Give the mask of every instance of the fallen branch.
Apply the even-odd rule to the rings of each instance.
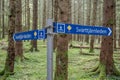
[[[70,44],[70,48],[78,48],[89,49],[89,47],[85,46],[76,46],[72,45],[72,47]],[[94,47],[94,49],[101,49],[101,47]],[[120,48],[116,48],[116,49],[120,49]]]

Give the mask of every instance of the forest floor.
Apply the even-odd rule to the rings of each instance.
[[[43,46],[47,44],[42,42],[44,41],[38,41],[38,46],[39,52],[30,52],[29,50],[30,46],[30,42],[26,41],[25,43],[24,41],[24,56],[28,58],[29,59],[22,61],[24,62],[15,62],[15,74],[11,76],[8,77],[7,80],[46,80],[47,73],[46,72],[46,66],[47,64],[46,59],[47,61],[46,52],[46,46]],[[95,52],[90,54],[88,49],[82,49],[82,53],[79,52],[81,52],[79,48],[75,49],[77,48],[70,48],[68,53],[69,57],[69,61],[68,76],[69,80],[97,80],[97,79],[99,75],[95,75],[91,76],[87,75],[88,71],[94,67],[99,61],[99,53],[100,53],[99,49],[95,49]],[[0,49],[0,71],[2,71],[4,67],[6,56],[7,53],[6,50],[4,50]],[[120,53],[120,51],[115,51],[114,57],[115,59],[115,64],[119,70],[120,72],[120,54],[117,53]],[[106,80],[120,80],[120,77],[112,76],[108,76]],[[55,70],[55,53],[53,53],[54,55],[54,72]],[[73,44],[77,45],[76,44],[75,41]],[[1,45],[0,47],[1,49]]]

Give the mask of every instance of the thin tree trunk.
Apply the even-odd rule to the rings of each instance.
[[[83,7],[82,10],[83,14],[82,12],[83,16],[82,14],[82,23],[84,26],[85,22],[85,3],[84,5],[85,1],[86,0],[82,0]],[[83,36],[83,35],[82,34],[82,36]]]
[[[119,41],[118,42],[120,48],[120,33],[119,35]]]
[[[54,6],[54,21],[57,22],[58,20],[58,0],[54,0],[55,5]],[[55,35],[54,38],[54,43],[53,41],[54,47],[54,52],[57,47],[57,35]]]
[[[115,24],[114,22],[113,32],[114,44],[114,51],[116,48],[116,23]],[[116,21],[116,9],[114,9],[114,15],[115,23]]]
[[[2,71],[2,75],[4,75],[0,78],[3,80],[7,80],[6,79],[9,75],[14,73],[14,65],[15,53],[15,49],[14,44],[13,35],[15,31],[15,12],[16,8],[15,3],[16,0],[9,0],[10,2],[9,1],[10,9],[9,22],[9,26],[8,39],[8,47],[6,60],[5,65],[4,71]]]
[[[93,16],[92,25],[95,26],[96,22],[96,21],[97,15],[96,17],[97,13],[97,4],[98,0],[94,0],[93,9]],[[94,52],[94,38],[95,40],[94,36],[91,36],[90,45],[90,52]]]
[[[28,32],[30,29],[30,9],[29,4],[29,0],[27,0],[27,22]]]
[[[9,15],[9,27],[10,25],[9,29],[10,29],[8,33],[9,33],[8,36],[8,42],[9,40],[8,45],[8,55],[6,60],[5,71],[12,72],[14,72],[14,65],[15,51],[14,44],[13,35],[15,32],[15,16],[16,16],[15,14],[16,10],[15,12],[16,8],[15,6],[16,0],[10,0],[10,4],[9,2],[10,6],[10,11],[11,15]]]
[[[25,16],[24,14],[25,20],[25,31],[26,31],[28,26],[27,25],[27,0],[25,0]]]
[[[90,16],[91,10],[91,0],[89,0],[87,6],[88,4],[87,8],[88,10],[87,15],[87,19],[86,24],[89,25],[90,25],[90,20],[91,14]],[[85,40],[85,41],[88,45],[89,41],[89,35],[86,35]]]
[[[81,1],[79,0],[78,2],[78,4],[76,3],[78,6],[77,6],[78,10],[78,14],[76,15],[78,15],[78,19],[77,23],[80,24],[81,14],[81,8],[79,8],[79,6],[80,5],[82,4],[79,4]],[[80,41],[81,37],[81,35],[77,35],[77,41]]]
[[[120,48],[120,26],[119,28],[119,38],[118,43]],[[119,19],[119,26],[120,24],[120,17]]]
[[[74,3],[74,11],[73,9],[74,13],[73,12],[74,16],[74,24],[78,23],[76,21],[76,10],[75,12],[76,8],[76,4],[77,4],[74,0],[73,5]],[[73,34],[73,40],[76,41],[76,36],[77,35]]]
[[[5,38],[5,33],[4,20],[4,0],[2,0],[2,38]]]
[[[44,4],[43,11],[43,25],[41,26],[45,27],[46,23],[46,14],[47,16],[46,11],[46,0],[44,0]]]
[[[1,13],[0,14],[0,28],[2,28],[1,16]],[[0,40],[2,37],[2,30],[0,30]],[[1,7],[2,9],[1,5],[1,3],[2,5],[1,0],[0,1],[0,13],[1,11],[2,13]]]
[[[68,14],[69,18],[68,18],[70,23],[72,23],[72,18],[71,20],[72,16],[72,12],[71,14],[72,10],[73,9],[69,8],[69,16]],[[69,39],[68,39],[70,43],[72,40],[72,34],[71,34],[69,35],[68,36]],[[69,0],[69,5],[71,8],[72,4],[72,0]]]
[[[21,7],[22,3],[21,5],[21,0],[16,0],[16,33],[21,32],[22,32],[22,5]],[[22,41],[18,41],[20,42],[16,42],[15,47],[15,51],[16,59],[22,61],[23,59],[23,45]]]
[[[33,0],[33,30],[36,30],[38,25],[37,26],[38,20],[38,0]],[[32,46],[30,50],[33,52],[35,48],[35,51],[38,51],[37,44],[37,40],[32,40],[34,41],[31,41]]]
[[[118,27],[119,27],[119,30],[118,33],[119,35],[118,36],[119,36],[118,45],[120,49],[120,17],[118,18]],[[119,2],[119,4],[117,4],[119,8],[118,9],[117,11],[120,12],[120,1],[117,1],[117,3]]]
[[[100,2],[97,4],[101,4],[100,5],[98,8],[98,14],[99,12],[98,19],[98,23],[100,27],[102,24],[102,18],[101,20],[102,14],[102,10],[103,6],[101,2],[101,0],[97,2]],[[98,44],[101,43],[101,36],[98,36]]]

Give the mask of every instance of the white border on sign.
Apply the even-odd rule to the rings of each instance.
[[[41,30],[39,30],[39,40],[46,38],[45,37],[45,30]],[[40,32],[42,31],[43,33],[42,39],[40,36]]]
[[[57,33],[65,33],[65,24],[61,23],[57,23]],[[64,32],[59,32],[58,29],[58,25],[64,25]]]

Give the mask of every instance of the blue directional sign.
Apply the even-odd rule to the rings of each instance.
[[[54,22],[53,24],[54,28],[54,32],[58,33],[71,34],[79,34],[92,35],[97,35],[110,36],[112,33],[112,29],[108,27],[104,27],[100,26],[102,27],[98,26],[88,26],[73,24],[68,24],[64,23]]]
[[[38,40],[39,39],[46,39],[47,37],[46,32],[47,34],[47,30],[45,29],[41,29],[43,30],[39,30]]]
[[[14,41],[28,40],[34,40],[41,39],[45,39],[46,37],[46,29],[41,29],[43,30],[34,30],[25,32],[15,33],[13,36]]]

